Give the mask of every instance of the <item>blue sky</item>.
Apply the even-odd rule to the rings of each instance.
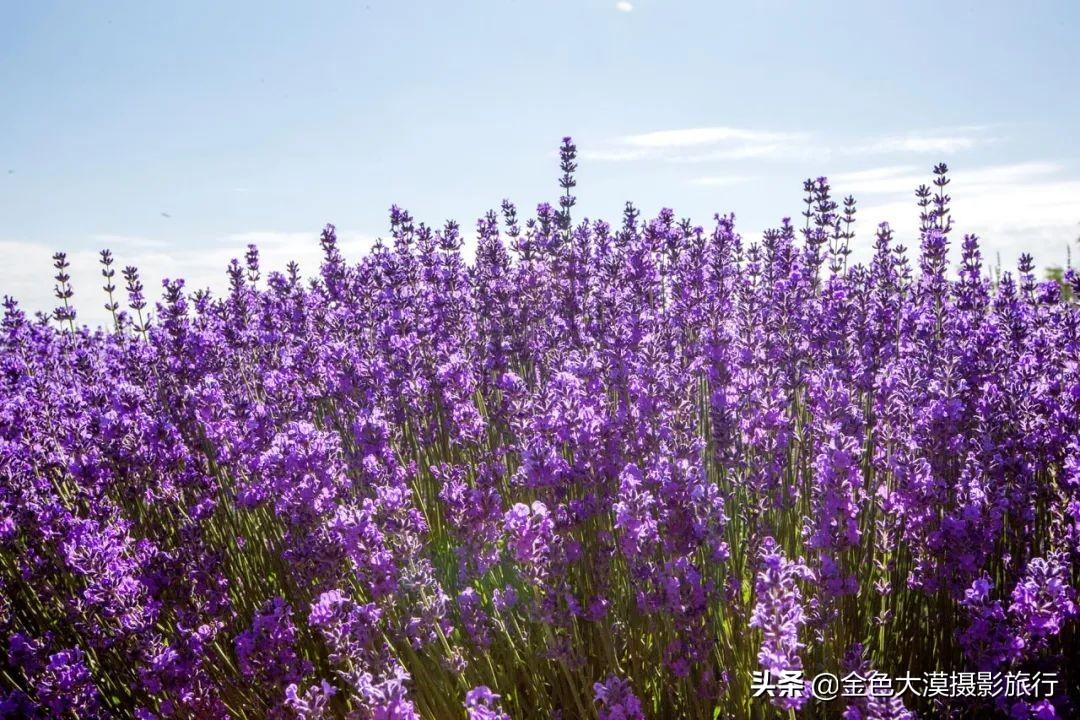
[[[103,318],[94,259],[101,246],[144,270],[148,287],[167,274],[222,288],[226,261],[255,239],[272,266],[296,256],[311,271],[317,261],[316,232],[328,220],[337,224],[354,258],[386,227],[387,207],[396,202],[431,224],[454,218],[470,228],[478,215],[508,196],[526,210],[557,195],[555,149],[562,135],[573,134],[580,148],[579,214],[616,218],[628,198],[651,214],[665,205],[704,224],[714,212],[734,211],[746,236],[800,211],[801,179],[826,173],[839,193],[855,193],[861,205],[857,254],[869,243],[875,223],[890,219],[908,245],[917,245],[911,190],[943,159],[954,169],[953,197],[958,230],[979,232],[991,263],[998,252],[1006,268],[1026,249],[1044,265],[1065,262],[1065,246],[1080,234],[1080,47],[1077,3],[834,3],[559,0],[441,3],[359,1],[354,3],[5,3],[0,20],[0,253],[6,258],[0,293],[14,294],[30,309],[52,308],[50,254],[59,248],[71,253],[79,318],[93,323]]]

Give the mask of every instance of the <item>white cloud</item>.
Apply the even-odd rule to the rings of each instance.
[[[91,238],[92,247],[112,248],[117,272],[114,279],[122,308],[126,305],[121,270],[126,265],[136,265],[150,301],[159,299],[162,278],[183,278],[187,289],[209,288],[218,295],[227,291],[228,284],[225,270],[232,257],[242,261],[249,242],[258,245],[264,280],[270,270],[283,271],[290,260],[298,262],[304,275],[309,278],[318,272],[322,253],[316,233],[249,232],[228,235],[216,240],[211,248],[176,248],[155,239],[113,235],[99,235]],[[13,240],[0,240],[0,256],[20,258],[19,271],[7,274],[0,295],[11,295],[19,301],[21,308],[29,314],[39,310],[49,312],[55,308],[52,256],[55,249],[38,243]],[[103,306],[106,300],[97,248],[68,252],[78,322],[95,325],[111,321]],[[373,245],[373,239],[367,235],[338,231],[339,246],[349,262],[355,261]]]
[[[642,159],[647,155],[642,150],[630,149],[609,148],[607,149],[586,149],[580,152],[581,156],[585,159],[606,162],[617,162],[638,160]]]
[[[850,154],[892,154],[949,155],[995,142],[997,138],[987,136],[985,126],[964,126],[960,127],[884,136],[846,147],[846,152]]]
[[[631,3],[624,0],[621,0],[615,4],[615,9],[621,12],[625,13],[629,13],[633,11],[634,7]]]
[[[754,159],[799,161],[814,160],[820,162],[836,156],[894,155],[898,157],[931,156],[935,159],[984,146],[1001,140],[987,134],[987,126],[966,126],[842,140],[829,138],[802,131],[781,131],[720,126],[660,130],[624,136],[585,150],[582,157],[592,160],[614,162],[645,160],[661,160],[686,163]]]
[[[732,140],[755,141],[770,141],[790,137],[786,134],[752,130],[729,127],[706,127],[657,131],[647,133],[627,136],[623,140],[627,145],[648,148],[665,148],[710,145]]]
[[[601,146],[595,150],[585,150],[583,158],[601,161],[624,161],[656,159],[678,162],[694,162],[754,158],[772,158],[802,156],[810,149],[807,143],[809,137],[806,133],[779,132],[720,126],[655,131],[625,136]]]
[[[93,244],[102,248],[107,248],[113,251],[128,249],[163,248],[167,246],[165,242],[158,239],[154,239],[138,236],[133,236],[113,234],[96,234],[89,237]]]
[[[913,165],[904,165],[900,166],[889,166],[829,175],[829,180],[833,187],[852,188],[851,192],[860,194],[900,192],[908,190],[912,190],[920,184],[926,182],[927,173],[920,173],[920,167]],[[919,179],[912,184],[914,178]]]
[[[691,179],[690,184],[709,187],[720,187],[736,185],[744,183],[750,180],[751,178],[744,176],[725,175],[727,176],[704,176]]]

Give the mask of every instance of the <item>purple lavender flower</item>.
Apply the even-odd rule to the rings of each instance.
[[[35,694],[41,706],[54,717],[72,716],[89,718],[98,716],[102,709],[102,700],[87,666],[85,653],[76,647],[58,652],[50,656],[46,665],[40,673],[34,678]]]
[[[285,689],[285,696],[284,707],[294,720],[322,720],[331,716],[331,711],[329,705],[330,700],[338,691],[324,680],[317,685],[311,685],[301,696],[297,684],[290,684]]]
[[[595,683],[593,687],[594,699],[601,720],[644,720],[644,716],[641,703],[626,680],[612,674],[602,682]]]
[[[665,717],[743,717],[766,713],[768,700],[747,691],[755,666],[774,684],[786,670],[897,674],[914,669],[1059,673],[1058,686],[1043,697],[861,697],[843,702],[848,720],[924,716],[1072,717],[1077,606],[1074,568],[1080,541],[1080,275],[1043,282],[1030,254],[1012,271],[988,269],[977,236],[962,235],[955,272],[949,265],[953,226],[947,166],[915,192],[920,224],[909,254],[890,225],[874,227],[872,257],[860,263],[854,198],[839,199],[827,177],[807,180],[802,221],[785,218],[757,238],[741,236],[731,213],[700,226],[665,207],[651,218],[629,203],[616,223],[576,216],[577,148],[568,137],[561,146],[558,196],[527,218],[508,200],[475,223],[476,245],[455,221],[432,227],[393,206],[388,239],[349,260],[332,224],[322,229],[320,267],[272,269],[254,246],[227,265],[224,295],[165,279],[156,303],[131,265],[122,271],[129,307],[120,311],[112,252],[100,254],[111,332],[78,327],[69,258],[55,255],[57,311],[34,319],[5,297],[0,336],[0,716],[184,718],[487,718],[533,715],[641,718],[646,707]],[[790,685],[772,701],[790,714],[806,706],[806,693]]]
[[[798,671],[804,667],[799,652],[805,645],[800,639],[800,631],[807,621],[799,582],[811,582],[815,577],[800,559],[792,562],[785,557],[773,538],[765,537],[759,550],[760,564],[754,588],[756,601],[748,627],[761,629],[763,638],[758,658],[761,667],[774,682],[779,679],[781,671]],[[779,707],[786,709],[799,709],[808,701],[808,692],[789,697],[779,696],[772,701]]]
[[[542,578],[546,573],[546,564],[550,556],[554,525],[547,507],[542,502],[536,501],[530,506],[519,502],[504,514],[504,526],[509,548],[514,560],[521,564],[538,578]]]
[[[296,628],[292,620],[292,610],[282,598],[275,598],[255,614],[251,627],[236,637],[235,646],[239,669],[245,677],[263,686],[279,687],[296,683],[312,670],[310,663],[301,661],[296,654]]]
[[[1012,591],[1009,612],[1018,627],[1018,633],[1028,651],[1035,650],[1047,640],[1061,632],[1063,626],[1077,614],[1076,591],[1069,580],[1069,565],[1062,553],[1053,553],[1045,558],[1033,558],[1028,563],[1023,578]]]
[[[480,685],[467,692],[465,700],[465,708],[469,720],[509,720],[509,716],[502,711],[498,703],[500,696],[494,693],[486,686]]]

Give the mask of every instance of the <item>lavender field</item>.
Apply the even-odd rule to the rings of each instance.
[[[915,238],[859,224],[854,199],[832,198],[827,179],[806,181],[806,206],[760,237],[741,237],[731,215],[698,225],[665,209],[649,220],[631,206],[611,224],[575,213],[576,148],[562,144],[559,200],[525,219],[509,201],[477,221],[475,259],[456,223],[436,229],[393,207],[388,238],[357,262],[342,257],[332,224],[323,229],[321,268],[262,268],[257,247],[227,268],[231,290],[221,298],[166,278],[162,303],[149,300],[158,282],[102,252],[104,289],[71,286],[64,255],[57,255],[57,310],[34,319],[7,297],[0,337],[0,718],[355,718],[359,720],[547,718],[609,720],[688,718],[1067,718],[1080,716],[1080,628],[1077,621],[1080,487],[1080,276],[1070,268],[1062,283],[1039,280],[1031,256],[998,275],[982,263],[978,239],[952,226],[947,168],[936,166],[912,198],[922,226]],[[106,302],[114,324],[99,330],[80,326],[76,308]],[[829,698],[811,681],[825,673],[853,685]],[[855,242],[874,246],[872,263],[848,262]]]

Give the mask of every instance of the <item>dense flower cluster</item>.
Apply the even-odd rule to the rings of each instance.
[[[152,314],[136,268],[123,270],[129,310],[120,308],[111,253],[101,254],[113,329],[80,329],[65,256],[56,257],[58,310],[33,321],[7,298],[0,330],[0,717],[273,718],[567,718],[918,717],[1076,717],[1080,530],[1080,309],[1052,282],[1038,282],[1026,255],[1015,273],[988,274],[973,236],[960,239],[958,273],[947,262],[954,239],[944,165],[916,195],[923,224],[911,258],[886,224],[877,228],[869,264],[849,263],[856,204],[833,202],[826,179],[808,181],[805,216],[746,242],[726,215],[706,230],[665,210],[647,221],[629,204],[620,224],[573,219],[575,149],[568,139],[562,147],[562,198],[524,222],[509,202],[479,220],[473,258],[456,223],[434,230],[394,207],[389,238],[355,264],[345,262],[331,225],[321,235],[324,259],[317,277],[303,283],[297,266],[264,275],[255,247],[228,267],[230,290],[220,298],[169,279]],[[754,672],[851,670],[1023,670],[1058,672],[1058,688],[1049,698],[867,698],[821,704],[805,697],[753,697]]]
[[[813,574],[801,561],[793,562],[786,559],[777,551],[773,537],[765,537],[761,549],[761,567],[755,585],[756,603],[748,626],[762,630],[763,638],[758,658],[768,683],[777,683],[783,670],[803,670],[800,652],[803,646],[798,638],[806,619],[798,580],[813,581]],[[774,703],[783,708],[800,708],[806,703],[810,693],[804,688],[800,693],[775,698]]]

